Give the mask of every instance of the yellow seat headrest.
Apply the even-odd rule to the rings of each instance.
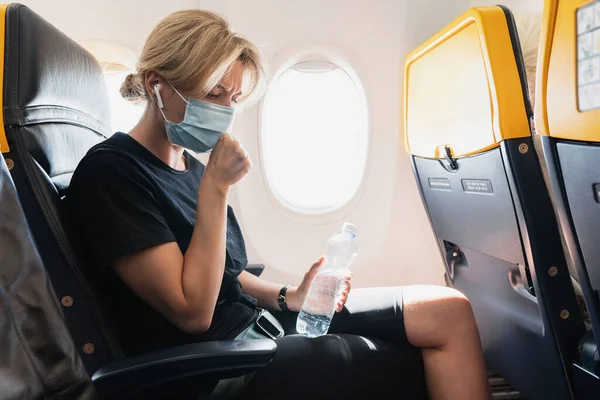
[[[537,134],[562,139],[591,142],[600,142],[600,2],[587,0],[545,0],[540,51],[536,84],[536,102],[535,117]]]
[[[405,146],[409,154],[429,158],[441,158],[445,156],[443,150],[449,148],[453,157],[465,157],[497,147],[502,140],[530,136],[529,122],[525,105],[524,94],[506,13],[502,6],[473,8],[462,15],[426,42],[409,54],[405,65],[404,110]]]

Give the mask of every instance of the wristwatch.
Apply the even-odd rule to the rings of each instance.
[[[282,312],[283,311],[289,311],[289,309],[286,302],[286,293],[290,285],[286,285],[281,288],[281,289],[279,293],[278,300],[278,304]]]

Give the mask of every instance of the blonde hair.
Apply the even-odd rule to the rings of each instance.
[[[198,89],[199,83],[202,96],[206,96],[219,82],[237,60],[241,63],[245,70],[241,101],[259,93],[264,80],[264,71],[261,57],[257,48],[248,40],[231,31],[226,20],[215,13],[201,10],[183,10],[171,14],[159,22],[146,39],[137,66],[137,72],[126,77],[120,89],[121,96],[128,101],[137,102],[150,99],[145,86],[145,75],[150,70],[156,71],[174,87],[183,92],[191,93]]]
[[[541,16],[534,14],[516,14],[515,18],[522,51],[529,93],[530,101],[533,107],[535,104],[535,96],[537,64],[540,38],[541,24]]]

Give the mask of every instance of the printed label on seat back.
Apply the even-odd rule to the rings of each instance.
[[[577,10],[577,70],[578,107],[580,111],[589,111],[595,109],[600,108],[600,1],[596,1],[582,7]]]

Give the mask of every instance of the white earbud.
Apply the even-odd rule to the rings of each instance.
[[[154,85],[154,89],[156,96],[157,102],[160,109],[164,109],[164,105],[160,94],[160,83],[159,85],[158,83]]]

